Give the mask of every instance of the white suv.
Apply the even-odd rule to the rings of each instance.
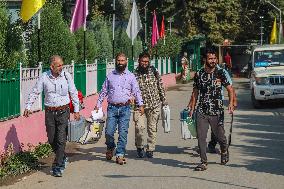
[[[250,79],[251,97],[253,105],[256,109],[261,107],[261,102],[269,100],[278,99],[284,99],[284,44],[280,45],[270,45],[258,46],[254,47],[250,63],[251,63],[251,75]]]

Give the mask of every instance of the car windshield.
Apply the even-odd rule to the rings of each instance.
[[[280,49],[282,50],[273,50],[255,51],[254,53],[255,67],[263,67],[280,66],[284,66],[284,49]]]

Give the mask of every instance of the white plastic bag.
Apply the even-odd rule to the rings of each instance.
[[[168,105],[166,105],[162,107],[162,125],[164,129],[165,134],[166,133],[169,133],[170,131],[170,109]]]
[[[99,120],[103,118],[104,116],[102,108],[103,107],[99,108],[98,112],[95,110],[94,109],[91,113],[92,116],[91,116],[93,120]]]

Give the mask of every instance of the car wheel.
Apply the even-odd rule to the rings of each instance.
[[[253,107],[257,109],[261,108],[261,102],[260,101],[255,99],[254,90],[255,89],[252,89],[251,94],[251,99]]]

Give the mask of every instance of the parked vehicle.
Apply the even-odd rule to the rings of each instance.
[[[250,62],[251,68],[250,80],[251,96],[252,103],[255,108],[259,108],[262,106],[262,102],[270,100],[280,99],[284,99],[284,44],[280,45],[271,45],[257,46],[253,48],[253,50]]]

